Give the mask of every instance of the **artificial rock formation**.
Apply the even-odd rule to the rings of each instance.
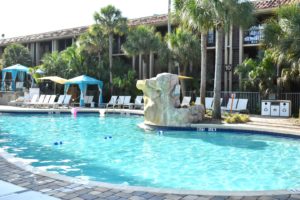
[[[179,83],[178,75],[167,73],[162,73],[153,78],[144,80],[139,80],[137,83],[137,88],[143,91],[144,95],[144,119],[146,124],[164,126],[184,126],[188,125],[192,123],[197,123],[201,121],[204,117],[205,112],[204,107],[199,105],[186,108],[177,108],[180,107],[180,91],[178,87]]]

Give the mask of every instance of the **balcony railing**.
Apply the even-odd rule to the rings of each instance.
[[[262,40],[264,37],[263,33],[264,27],[263,25],[259,25],[257,26],[252,26],[251,28],[244,32],[244,44],[259,44]]]

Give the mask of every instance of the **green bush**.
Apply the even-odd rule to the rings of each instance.
[[[227,123],[245,123],[250,121],[249,116],[250,115],[241,114],[235,113],[237,114],[225,114],[224,117],[225,115],[225,120],[223,120]]]

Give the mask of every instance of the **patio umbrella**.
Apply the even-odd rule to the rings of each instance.
[[[56,83],[61,84],[66,84],[64,83],[68,81],[69,80],[56,76],[46,76],[48,77],[37,78],[40,80],[49,80],[54,82],[55,83],[54,88],[54,94],[56,94]]]
[[[46,76],[48,77],[37,78],[40,80],[50,80],[56,83],[63,84],[68,81],[67,80],[67,79],[62,78],[57,76]]]

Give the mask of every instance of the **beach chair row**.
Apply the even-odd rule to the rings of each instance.
[[[143,100],[143,96],[137,96],[134,103],[131,103],[131,96],[112,96],[109,102],[106,104],[106,108],[120,108],[137,109],[142,109],[144,105],[142,102]]]
[[[247,111],[247,107],[248,99],[229,99],[226,107],[221,107],[221,110],[225,112],[231,110],[235,112],[243,112]],[[211,97],[206,97],[205,99],[205,103],[206,109],[213,109],[213,98]],[[187,107],[190,105],[191,97],[189,96],[185,96],[182,101],[181,106],[182,107]],[[200,105],[200,97],[197,97],[195,101],[195,105]],[[222,104],[223,100],[223,98],[220,99],[220,104]]]
[[[53,107],[64,106],[69,107],[69,106],[71,99],[71,95],[61,95],[59,96],[57,101],[55,101],[56,97],[56,95],[40,95],[35,94],[31,99],[29,102],[24,102],[24,106],[26,106],[31,107],[29,106],[38,107]]]

